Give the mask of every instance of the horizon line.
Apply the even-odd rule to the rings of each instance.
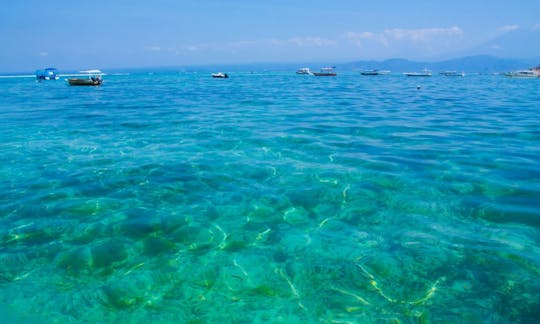
[[[337,64],[338,60],[333,61],[331,60],[321,61],[297,62],[293,61],[281,62],[271,62],[267,61],[239,63],[209,63],[199,64],[177,65],[163,65],[131,67],[111,67],[99,68],[102,70],[116,71],[123,70],[140,70],[157,69],[159,70],[174,69],[207,68],[216,67],[237,67],[259,65],[275,66],[296,65],[318,64],[327,65],[331,63],[333,65],[347,65],[365,62],[383,63],[389,61],[404,61],[412,63],[425,64],[437,64],[451,61],[462,60],[468,58],[478,58],[482,57],[500,60],[516,61],[516,63],[520,61],[525,64],[529,64],[527,61],[537,60],[540,65],[540,57],[522,58],[499,57],[494,55],[486,54],[479,54],[477,55],[469,55],[437,60],[430,60],[414,59],[401,57],[397,57],[382,59],[362,59],[346,61],[342,60]],[[17,76],[24,75],[35,75],[30,71],[4,72],[0,71],[0,75],[7,76],[13,75]],[[78,68],[61,69],[66,72],[81,70]]]

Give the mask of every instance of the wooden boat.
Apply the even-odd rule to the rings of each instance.
[[[86,71],[80,71],[81,74],[75,75],[78,77],[72,78],[68,78],[67,81],[69,85],[74,86],[100,86],[104,83],[102,77],[104,74],[99,70],[88,70]]]
[[[325,67],[327,68],[322,68],[320,72],[313,72],[313,75],[316,76],[336,76],[337,74],[334,67]]]

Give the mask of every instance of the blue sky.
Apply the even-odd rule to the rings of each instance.
[[[338,62],[369,59],[405,58],[420,60],[435,60],[473,54],[490,54],[505,57],[539,57],[540,53],[525,52],[507,39],[516,39],[540,42],[540,0],[443,1],[431,0],[393,1],[323,0],[300,1],[294,0],[221,0],[145,0],[99,0],[85,1],[63,0],[3,0],[0,15],[0,72],[30,71],[47,66],[54,66],[64,69],[141,67],[269,62]]]

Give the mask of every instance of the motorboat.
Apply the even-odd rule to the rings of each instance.
[[[58,80],[59,78],[58,74],[57,73],[57,69],[55,68],[47,68],[43,70],[37,70],[36,73],[36,78],[38,81],[51,80]]]
[[[365,70],[360,72],[361,75],[369,76],[382,75],[386,75],[390,73],[390,71],[388,70],[379,70],[375,69],[373,70]]]
[[[454,77],[455,76],[460,77],[464,77],[465,75],[465,73],[464,72],[450,71],[444,71],[439,73],[444,76]]]
[[[102,76],[105,74],[99,70],[87,70],[85,71],[80,71],[80,74],[74,75],[74,78],[68,78],[67,81],[71,86],[101,86],[103,82]]]
[[[504,73],[505,76],[513,78],[536,78],[540,77],[540,71],[536,70],[517,70],[519,71],[507,72],[509,73]]]
[[[214,78],[228,78],[228,75],[225,73],[219,72],[217,73],[213,73],[212,76]]]
[[[320,70],[320,72],[313,72],[313,75],[316,76],[336,76],[337,74],[335,71],[335,67],[325,67]]]
[[[421,72],[405,72],[404,74],[405,76],[416,77],[430,77],[432,76],[432,72],[429,70],[425,69]]]
[[[301,68],[296,71],[296,74],[305,75],[311,75],[312,73],[309,68],[305,67],[307,68]]]

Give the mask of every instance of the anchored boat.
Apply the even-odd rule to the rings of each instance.
[[[313,75],[318,76],[336,76],[337,74],[335,71],[335,67],[324,67],[326,68],[322,68],[320,72],[314,72]]]
[[[390,73],[390,71],[386,70],[379,70],[375,69],[373,70],[365,70],[360,72],[361,75],[369,76],[382,75],[386,75]]]
[[[213,73],[212,76],[214,78],[228,78],[228,75],[225,73],[219,72],[217,73]]]
[[[55,68],[47,68],[43,70],[37,70],[36,73],[36,78],[38,81],[51,80],[58,80],[59,78],[58,74],[57,73],[57,69]]]
[[[296,71],[296,74],[307,75],[311,75],[312,73],[309,68],[305,67],[307,68],[301,68]]]
[[[102,76],[105,74],[99,70],[87,70],[85,71],[80,71],[80,74],[76,75],[78,77],[72,78],[68,78],[67,81],[71,86],[101,86],[103,82]]]
[[[538,70],[518,70],[520,71],[516,71],[505,73],[504,74],[505,76],[513,78],[536,78],[540,77],[540,71]]]
[[[405,72],[404,75],[412,77],[430,77],[432,76],[432,72],[429,70],[425,69],[421,72]]]

